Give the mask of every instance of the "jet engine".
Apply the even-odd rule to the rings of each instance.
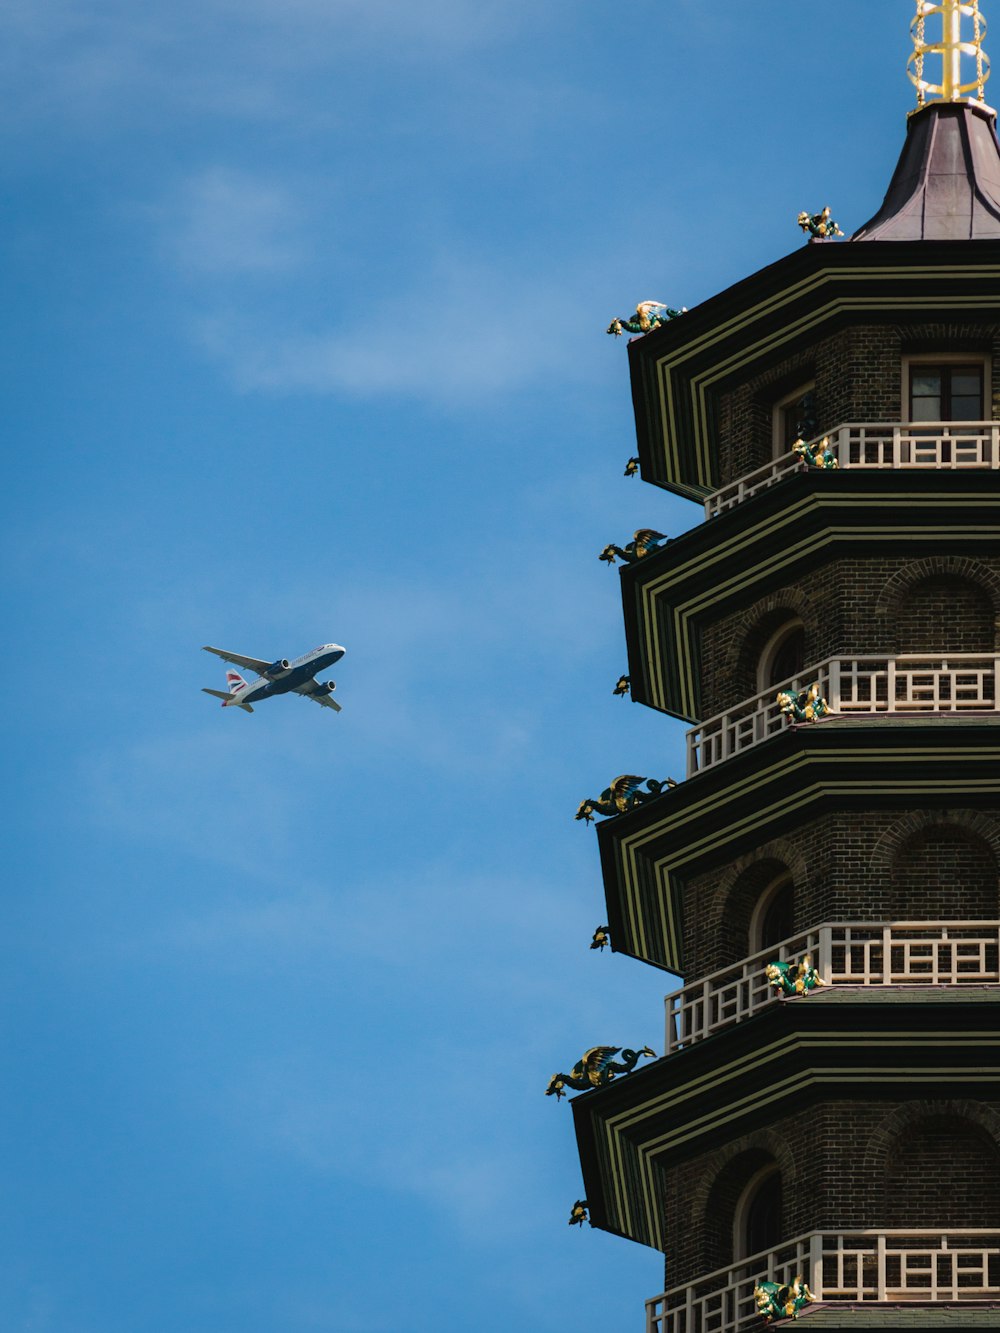
[[[289,661],[285,659],[279,659],[270,665],[263,674],[268,678],[273,680],[279,677],[288,671],[290,667]]]
[[[336,685],[334,681],[331,680],[318,683],[319,687],[314,693],[328,695],[333,693],[336,689]]]

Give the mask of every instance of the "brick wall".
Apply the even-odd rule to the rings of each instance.
[[[1000,1104],[965,1101],[913,1101],[883,1102],[832,1099],[777,1120],[774,1124],[712,1152],[696,1155],[662,1173],[665,1229],[666,1288],[686,1283],[733,1262],[733,1229],[736,1207],[747,1185],[764,1164],[775,1164],[782,1173],[782,1233],[785,1240],[818,1229],[1000,1227]]]
[[[772,410],[775,403],[807,381],[814,380],[818,434],[847,422],[899,422],[902,414],[902,368],[904,355],[966,352],[974,356],[992,355],[993,383],[986,395],[985,418],[1000,417],[1000,326],[993,324],[940,324],[915,322],[907,325],[849,326],[826,336],[808,336],[798,343],[793,352],[736,385],[731,385],[717,392],[716,409],[720,487],[738,479],[772,459]]]
[[[892,810],[830,811],[823,818],[801,826],[739,858],[688,879],[683,891],[684,979],[689,983],[740,961],[752,952],[748,933],[754,908],[779,874],[789,873],[793,883],[793,931],[800,932],[825,922],[1000,920],[1000,815],[957,809],[947,811],[915,808],[904,815]]]
[[[765,645],[783,621],[801,619],[805,629],[805,660],[808,665],[838,654],[874,655],[908,652],[993,652],[1000,647],[1000,555],[978,559],[942,556],[908,560],[902,557],[844,558],[829,562],[818,579],[813,570],[803,570],[802,578],[701,629],[702,718],[709,718],[750,698],[758,692],[757,670]]]

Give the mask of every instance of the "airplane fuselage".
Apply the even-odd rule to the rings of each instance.
[[[259,700],[291,692],[342,658],[345,651],[340,645],[328,644],[319,647],[289,663],[287,670],[282,670],[273,677],[260,676],[249,682],[246,690],[240,693],[238,702],[251,704]]]

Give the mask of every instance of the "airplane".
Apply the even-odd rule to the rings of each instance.
[[[331,709],[341,712],[341,705],[331,697],[336,687],[333,681],[319,682],[314,678],[316,673],[327,668],[342,658],[346,650],[337,644],[324,644],[291,662],[283,658],[273,662],[240,655],[206,645],[204,650],[245,669],[257,672],[258,678],[248,682],[236,671],[226,671],[228,692],[204,688],[202,692],[221,699],[223,707],[236,706],[251,714],[254,710],[251,704],[272,696],[295,692]]]

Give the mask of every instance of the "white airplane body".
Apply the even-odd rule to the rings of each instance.
[[[294,692],[336,711],[341,711],[341,707],[331,696],[336,687],[334,681],[318,682],[314,676],[342,658],[346,650],[337,644],[325,644],[294,660],[279,659],[271,663],[208,646],[203,650],[214,654],[223,660],[257,673],[257,678],[249,682],[235,671],[227,671],[228,690],[224,692],[205,688],[203,692],[222,700],[222,707],[235,706],[252,713],[252,704],[268,697]]]

